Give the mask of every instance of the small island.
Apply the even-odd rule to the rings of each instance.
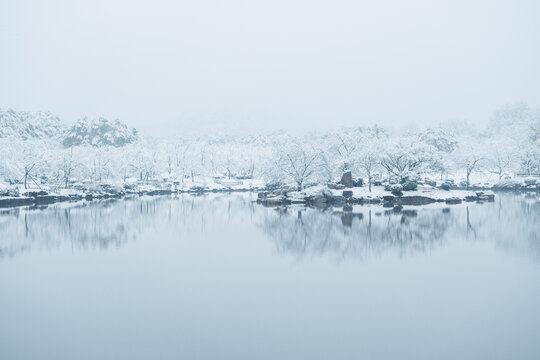
[[[453,182],[445,182],[439,185],[434,181],[409,180],[401,184],[383,184],[379,182],[369,187],[363,185],[361,179],[356,181],[352,180],[351,171],[346,171],[339,183],[312,186],[300,191],[285,191],[281,189],[273,192],[269,191],[259,192],[257,202],[265,206],[279,206],[295,204],[302,204],[318,208],[335,207],[341,207],[352,210],[351,205],[377,204],[386,207],[397,207],[407,205],[426,205],[439,202],[450,204],[458,204],[464,202],[494,201],[495,193],[489,189],[463,189],[456,187]]]

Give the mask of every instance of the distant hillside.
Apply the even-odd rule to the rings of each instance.
[[[137,130],[128,128],[126,124],[122,123],[118,120],[110,121],[104,118],[100,118],[97,120],[89,120],[84,118],[77,121],[77,123],[67,130],[63,137],[63,145],[67,147],[80,145],[103,146],[109,145],[119,147],[136,142],[138,137]]]
[[[82,145],[101,146],[111,146],[120,147],[137,141],[138,135],[136,130],[117,120],[111,121],[104,118],[100,118],[96,120],[91,120],[84,118],[79,120],[72,126],[65,125],[57,115],[54,115],[49,112],[34,112],[36,113],[16,111],[11,109],[5,110],[0,109],[0,138],[14,138],[23,140],[38,139],[45,139],[56,140],[66,147]]]
[[[33,113],[29,112],[21,112],[10,109],[4,111],[0,109],[0,138],[15,137],[25,140],[30,139],[53,138],[59,138],[65,130],[65,127],[62,123],[59,117],[48,112],[37,112]]]

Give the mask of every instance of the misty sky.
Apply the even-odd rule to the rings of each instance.
[[[138,1],[0,0],[0,107],[21,110],[50,110],[70,122],[83,115],[117,118],[154,135],[168,135],[212,127],[257,130],[317,128],[321,129],[343,125],[433,124],[448,120],[486,121],[495,109],[506,103],[524,101],[535,107],[540,106],[540,1],[460,1],[343,1],[283,0],[261,1]]]

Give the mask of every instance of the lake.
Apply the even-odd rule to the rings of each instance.
[[[9,209],[0,211],[0,359],[408,359],[540,359],[540,197],[499,193],[493,203],[467,203],[451,206],[437,204],[421,208],[385,209],[379,206],[355,206],[353,212],[292,207],[284,209],[265,208],[253,202],[257,194],[238,193],[197,196],[146,197],[78,204],[57,204],[37,209]]]

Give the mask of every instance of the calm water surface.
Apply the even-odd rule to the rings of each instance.
[[[133,199],[67,206],[59,204],[42,209],[13,209],[0,211],[0,359],[410,359],[540,359],[540,198],[500,194],[493,203],[403,209],[400,213],[378,207],[355,207],[353,214],[296,207],[278,211],[253,204],[252,194],[214,195],[196,197],[188,196]]]

